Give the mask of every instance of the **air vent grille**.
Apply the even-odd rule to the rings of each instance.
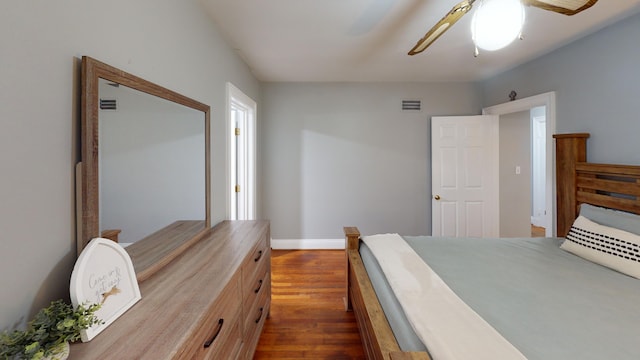
[[[100,109],[103,110],[117,110],[117,103],[116,99],[100,99]]]
[[[419,100],[402,100],[402,111],[421,111],[421,101]]]

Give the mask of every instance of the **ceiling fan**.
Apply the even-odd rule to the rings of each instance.
[[[422,52],[469,11],[477,0],[464,0],[456,5],[419,40],[413,48],[409,51],[408,55],[414,55]],[[551,11],[570,16],[576,14],[593,6],[599,0],[519,0],[524,5],[537,7],[541,9]],[[482,6],[482,2],[487,2],[492,0],[480,0]]]

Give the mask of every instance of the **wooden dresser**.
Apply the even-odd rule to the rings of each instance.
[[[112,324],[88,343],[78,343],[71,346],[70,359],[252,359],[264,322],[269,313],[271,294],[270,263],[270,233],[268,221],[224,221],[209,230],[204,237],[159,271],[140,284],[142,299]]]

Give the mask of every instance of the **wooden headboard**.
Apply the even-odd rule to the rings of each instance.
[[[557,236],[564,237],[568,232],[573,222],[579,213],[579,204],[584,203],[640,214],[640,165],[619,165],[588,163],[586,157],[586,144],[589,134],[585,133],[577,133],[575,134],[558,134],[553,136],[556,140]]]

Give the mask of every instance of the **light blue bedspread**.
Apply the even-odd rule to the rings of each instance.
[[[404,238],[454,292],[526,356],[529,360],[610,359],[640,359],[640,281],[582,259],[558,248],[562,238],[487,239],[419,237]],[[380,272],[382,279],[374,280],[374,285],[400,345],[403,350],[419,350],[424,348],[404,322],[402,311],[393,296],[383,294],[386,280]],[[361,253],[368,272],[373,273],[378,263],[361,243]]]

